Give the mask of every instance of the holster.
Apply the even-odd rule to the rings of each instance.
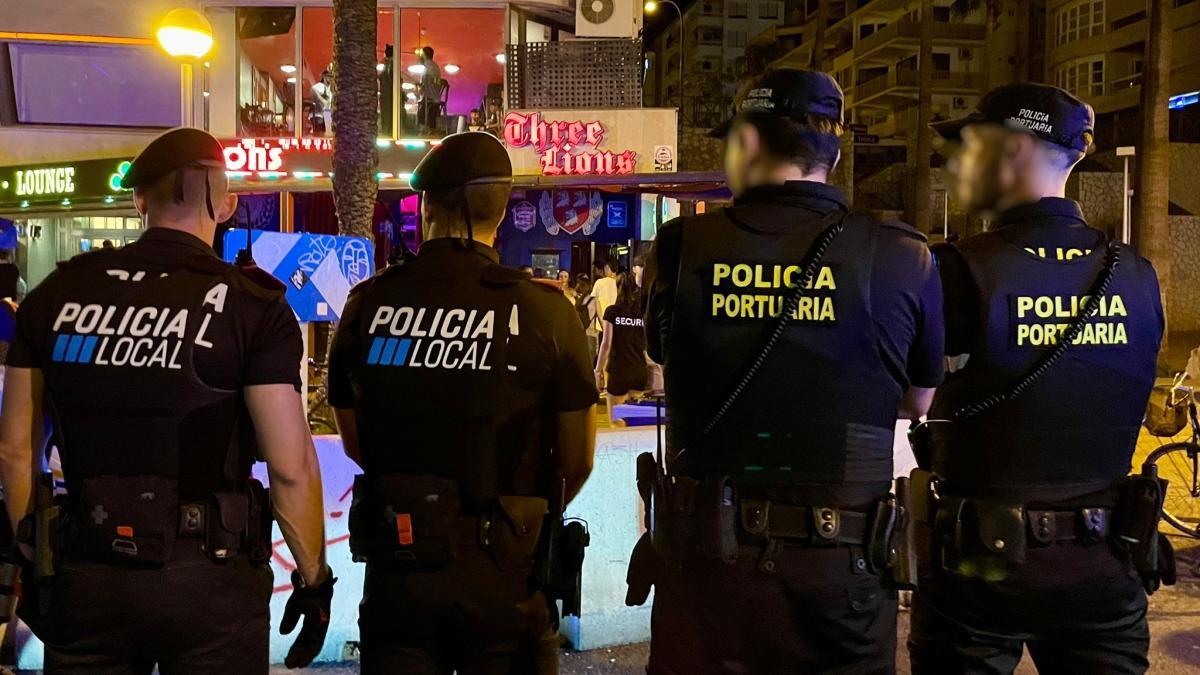
[[[549,578],[546,587],[547,594],[562,603],[561,616],[579,616],[581,611],[581,599],[582,571],[586,549],[590,544],[590,534],[582,521],[572,519],[563,522],[558,515],[560,525],[557,533],[553,540]]]
[[[983,499],[942,498],[937,510],[935,530],[942,569],[963,576],[982,577],[988,580],[998,580],[1006,577],[1013,568],[1024,562],[1027,548],[1025,510],[1023,506]]]
[[[228,560],[243,552],[247,553],[253,563],[262,563],[270,560],[272,513],[268,492],[259,481],[251,479],[243,491],[217,493],[213,494],[206,505],[182,505],[180,511],[180,536],[194,526],[189,516],[197,510],[203,514],[201,525],[205,553],[214,561]]]
[[[627,606],[640,606],[645,603],[653,586],[659,577],[660,560],[655,550],[654,539],[654,527],[655,495],[658,494],[659,472],[657,460],[652,453],[646,452],[637,456],[636,469],[636,485],[644,506],[644,531],[631,553],[626,575],[627,591],[625,602]]]
[[[39,475],[33,486],[33,511],[19,523],[14,552],[20,562],[22,583],[20,598],[17,605],[16,613],[35,635],[42,635],[45,618],[48,614],[52,598],[53,582],[65,545],[65,526],[64,507],[55,500],[53,475],[47,473]]]
[[[1110,539],[1119,556],[1127,558],[1139,574],[1148,595],[1152,594],[1162,585],[1173,585],[1176,580],[1174,550],[1169,540],[1158,532],[1167,481],[1158,477],[1156,468],[1151,465],[1143,469],[1142,474],[1128,476],[1121,487],[1117,507],[1114,513]]]
[[[652,528],[654,549],[661,559],[677,565],[680,560],[692,558],[718,561],[730,564],[736,563],[738,550],[737,529],[738,512],[733,485],[728,477],[710,478],[700,480],[678,475],[668,475],[658,482],[654,495],[655,499]]]
[[[896,527],[892,538],[893,562],[889,577],[896,589],[910,591],[917,588],[917,538],[916,527],[923,526],[917,523],[917,514],[923,507],[928,508],[928,504],[922,504],[923,498],[918,495],[913,487],[913,478],[900,477],[896,479],[896,502],[899,512],[896,516]],[[927,490],[923,500],[928,500],[930,494]],[[929,484],[925,482],[925,489],[929,490]],[[928,517],[924,522],[928,527]]]
[[[873,574],[884,575],[893,567],[896,559],[896,539],[902,514],[896,495],[888,494],[876,501],[872,510],[864,544],[865,558],[868,568]]]
[[[356,563],[370,561],[374,564],[392,564],[405,569],[433,570],[448,566],[456,556],[459,536],[459,518],[462,510],[456,481],[429,475],[390,474],[371,476],[363,474],[355,477],[349,521],[351,554]]]

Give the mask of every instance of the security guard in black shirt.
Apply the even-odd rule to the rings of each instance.
[[[272,505],[298,569],[284,624],[305,615],[305,625],[288,658],[289,665],[307,665],[323,644],[333,581],[325,559],[321,478],[298,392],[301,345],[298,325],[278,285],[266,286],[217,258],[210,245],[218,222],[233,214],[237,196],[228,194],[221,146],[211,135],[195,129],[174,129],[154,140],[133,162],[124,179],[148,228],[135,244],[76,256],[42,282],[19,308],[16,337],[9,358],[0,431],[0,473],[13,526],[28,513],[35,471],[41,471],[43,401],[52,420],[68,493],[57,534],[39,526],[30,545],[39,553],[24,575],[25,590],[42,589],[22,610],[46,645],[47,673],[124,673],[267,672],[270,600],[272,589],[270,520]],[[270,502],[261,484],[250,477],[256,440],[271,477]],[[38,495],[39,510],[29,522],[50,523],[57,507]]]
[[[766,74],[750,86],[735,117],[716,132],[725,137],[727,173],[733,207],[663,225],[646,263],[646,286],[650,295],[645,319],[650,357],[664,366],[669,432],[666,471],[652,500],[654,549],[663,566],[656,581],[649,672],[654,674],[852,672],[891,673],[895,667],[896,593],[884,586],[894,504],[889,500],[896,419],[922,416],[942,375],[941,287],[923,237],[907,225],[848,214],[843,196],[825,181],[836,163],[843,118],[842,92],[830,76],[818,72],[783,70]]]
[[[962,146],[950,162],[962,203],[973,212],[993,216],[988,232],[935,249],[946,295],[947,353],[958,367],[937,392],[919,462],[934,474],[933,502],[918,509],[932,525],[932,546],[922,546],[921,577],[914,600],[910,651],[914,673],[1009,673],[1017,666],[1026,645],[1040,673],[1141,673],[1147,669],[1146,593],[1124,542],[1147,539],[1129,528],[1154,532],[1158,507],[1138,508],[1136,496],[1141,477],[1126,479],[1154,374],[1164,322],[1158,283],[1150,263],[1088,226],[1077,204],[1063,198],[1068,175],[1092,144],[1092,108],[1063,90],[1041,84],[1015,84],[989,91],[974,114],[933,127]]]
[[[513,171],[505,148],[489,133],[469,132],[446,137],[416,167],[410,184],[421,193],[424,241],[416,258],[386,269],[354,289],[338,327],[330,355],[330,394],[347,452],[365,471],[356,483],[351,518],[351,549],[356,558],[368,562],[359,619],[363,673],[474,674],[552,672],[556,663],[533,665],[538,639],[553,662],[558,636],[549,630],[548,607],[532,572],[546,516],[575,496],[591,471],[596,396],[586,339],[573,309],[556,287],[537,284],[520,272],[500,266],[493,243],[510,195]]]

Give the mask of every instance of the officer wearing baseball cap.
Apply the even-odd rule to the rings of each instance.
[[[331,348],[329,391],[347,453],[364,471],[355,483],[350,545],[354,557],[367,565],[359,617],[363,673],[517,673],[554,672],[557,637],[534,570],[544,522],[577,493],[591,471],[594,442],[594,405],[597,399],[586,338],[574,311],[557,288],[536,284],[519,271],[502,266],[494,243],[506,213],[513,177],[508,153],[495,137],[477,131],[445,137],[416,167],[410,185],[421,194],[423,242],[415,258],[382,271],[352,290]],[[534,666],[540,648],[552,663]]]
[[[649,297],[645,320],[649,356],[663,365],[669,426],[665,467],[658,466],[650,538],[657,562],[649,673],[723,673],[892,672],[896,645],[896,592],[886,587],[894,507],[888,493],[892,478],[892,441],[897,417],[920,418],[942,376],[941,289],[924,237],[907,225],[850,213],[842,192],[826,183],[838,160],[843,121],[841,89],[829,75],[811,71],[779,69],[754,80],[737,103],[735,116],[717,130],[725,139],[725,170],[734,205],[663,225],[647,259],[645,284]],[[656,473],[653,459],[639,458],[639,478]],[[656,565],[634,560],[629,579],[647,578],[638,568]],[[631,584],[629,602],[644,600],[646,589]]]
[[[140,239],[122,248],[98,250],[73,257],[33,290],[18,310],[16,335],[8,359],[6,398],[0,429],[0,479],[7,495],[30,495],[32,477],[43,469],[43,439],[29,437],[46,413],[52,420],[68,495],[59,533],[37,529],[25,543],[42,550],[62,540],[55,567],[28,567],[22,613],[46,645],[47,673],[87,672],[98,667],[114,672],[267,672],[272,580],[271,512],[275,512],[297,568],[283,624],[294,626],[302,615],[305,624],[287,658],[288,665],[306,665],[322,649],[334,580],[325,560],[322,493],[318,467],[299,392],[302,345],[298,325],[279,286],[265,287],[218,259],[211,246],[217,223],[232,217],[238,199],[228,192],[220,143],[196,129],[174,129],[153,140],[133,162],[123,180],[147,226]],[[267,461],[271,496],[250,473],[257,454]],[[12,522],[25,518],[29,499],[7,501]],[[41,509],[51,507],[49,494],[35,500]]]
[[[958,367],[938,390],[928,422],[913,433],[920,467],[912,479],[921,555],[909,645],[914,673],[1013,672],[1026,646],[1041,673],[1142,673],[1147,667],[1146,591],[1157,587],[1162,571],[1144,563],[1151,556],[1160,504],[1152,497],[1162,490],[1155,479],[1127,477],[1154,374],[1164,321],[1154,268],[1133,250],[1088,226],[1078,204],[1064,197],[1068,176],[1092,145],[1094,116],[1091,107],[1064,90],[1041,84],[1014,84],[991,90],[968,117],[934,124],[933,130],[959,146],[949,162],[960,205],[991,220],[987,232],[934,248],[945,291],[946,353]]]

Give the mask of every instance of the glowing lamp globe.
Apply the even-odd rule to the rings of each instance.
[[[192,9],[181,8],[170,11],[161,22],[156,32],[156,37],[159,44],[168,54],[177,59],[199,59],[208,54],[213,45],[213,31],[210,23],[202,14]]]
[[[658,3],[652,0],[645,2],[644,6],[644,10],[647,14],[651,14],[655,13],[658,8]]]

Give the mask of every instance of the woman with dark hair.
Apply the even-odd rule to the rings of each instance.
[[[607,393],[606,397],[610,421],[615,426],[623,426],[624,422],[613,417],[614,408],[625,401],[631,393],[643,393],[648,387],[648,372],[646,356],[646,342],[642,314],[641,291],[632,274],[625,273],[618,276],[617,282],[618,290],[616,301],[605,310],[603,317],[603,331],[596,368],[596,374],[598,387],[607,375]]]
[[[592,295],[593,286],[590,277],[586,274],[580,274],[576,279],[574,291],[574,305],[588,340],[592,363],[596,362],[600,329],[600,319],[597,308],[598,304],[596,299]]]

